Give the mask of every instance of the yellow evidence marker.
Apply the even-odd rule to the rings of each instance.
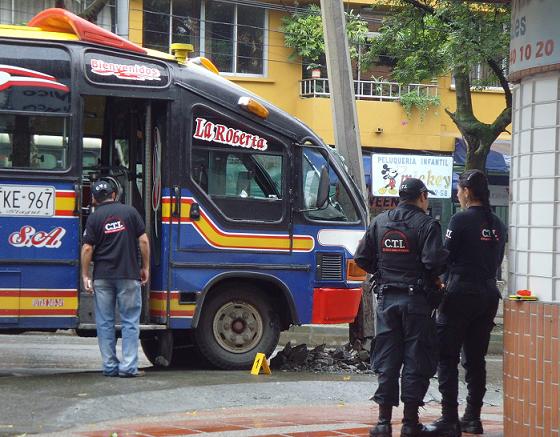
[[[271,374],[271,371],[264,353],[257,353],[255,357],[255,358],[251,372],[252,375],[257,375],[261,372],[261,368],[264,374],[269,375]]]

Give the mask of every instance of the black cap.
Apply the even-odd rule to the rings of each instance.
[[[418,198],[422,193],[427,192],[435,196],[435,192],[428,189],[422,180],[415,178],[408,178],[402,182],[399,190],[399,194],[400,198],[410,200]]]
[[[107,198],[111,194],[114,192],[112,184],[104,180],[100,180],[93,183],[91,189],[92,194],[96,200],[101,199]]]

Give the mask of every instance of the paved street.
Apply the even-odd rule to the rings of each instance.
[[[0,336],[0,390],[5,401],[0,404],[0,435],[9,436],[37,433],[56,436],[107,436],[116,431],[118,435],[159,436],[171,435],[252,436],[327,436],[366,435],[376,416],[376,406],[368,400],[375,390],[376,378],[371,375],[322,374],[274,372],[269,376],[253,376],[246,372],[207,371],[190,369],[155,371],[142,356],[141,366],[148,371],[146,377],[134,379],[106,378],[99,374],[99,357],[95,338],[84,339],[68,335],[27,334],[18,336]],[[491,357],[489,363],[489,386],[484,413],[487,436],[502,436],[501,358]],[[427,405],[422,414],[428,422],[439,414],[437,383],[434,379],[427,396]],[[401,410],[397,410],[394,421],[397,430]],[[460,388],[464,397],[464,384]]]

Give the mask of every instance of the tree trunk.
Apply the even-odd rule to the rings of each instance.
[[[359,309],[354,322],[349,324],[349,341],[354,347],[367,349],[369,352],[371,345],[371,341],[375,334],[375,326],[374,297],[368,281],[364,281],[362,285],[362,297]]]
[[[466,155],[465,170],[474,169],[485,171],[486,165],[486,160],[492,144],[509,123],[511,119],[511,108],[507,108],[499,115],[494,123],[490,124],[486,124],[479,121],[475,116],[473,112],[470,80],[467,72],[456,70],[454,74],[456,93],[457,110],[454,114],[447,110],[446,111],[458,128],[461,133],[466,145]]]
[[[65,2],[64,0],[56,0],[55,3],[55,8],[59,8],[66,9]]]
[[[96,23],[98,15],[108,2],[108,0],[95,0],[92,4],[83,11],[79,16],[91,22]]]

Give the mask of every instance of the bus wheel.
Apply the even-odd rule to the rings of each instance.
[[[262,290],[248,284],[239,283],[220,287],[203,306],[199,321],[195,333],[196,343],[201,353],[210,363],[219,368],[226,369],[250,369],[254,360],[256,353],[261,352],[268,356],[273,352],[278,343],[280,332],[279,315],[274,311],[270,302],[262,296]]]
[[[157,367],[170,367],[173,363],[173,351],[174,345],[173,336],[173,332],[169,330],[159,332],[154,336],[141,339],[141,345],[144,353],[150,362]]]

